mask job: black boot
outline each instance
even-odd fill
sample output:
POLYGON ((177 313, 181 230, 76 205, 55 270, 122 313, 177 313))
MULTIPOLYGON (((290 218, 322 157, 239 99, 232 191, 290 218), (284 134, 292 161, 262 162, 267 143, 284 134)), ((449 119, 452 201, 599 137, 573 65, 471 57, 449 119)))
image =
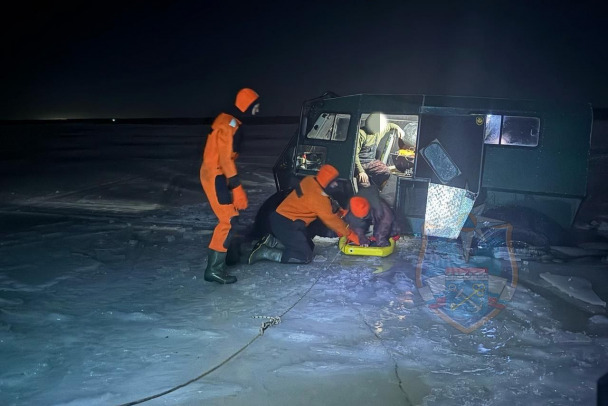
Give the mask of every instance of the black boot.
POLYGON ((229 245, 227 249, 227 254, 225 262, 227 266, 233 266, 239 264, 241 261, 241 257, 243 254, 241 247, 243 244, 242 238, 236 237, 231 240, 229 245))
POLYGON ((283 252, 281 249, 268 247, 268 246, 262 243, 260 243, 255 246, 250 255, 248 261, 249 264, 252 264, 261 260, 267 260, 280 263, 282 256, 283 252))
POLYGON ((221 284, 228 284, 233 283, 237 281, 236 277, 228 274, 226 270, 226 264, 225 262, 227 254, 226 252, 220 252, 213 250, 209 249, 208 260, 204 275, 204 280, 211 282, 217 282, 221 284))
POLYGON ((281 249, 285 248, 283 244, 272 234, 267 234, 261 238, 259 242, 260 243, 265 245, 271 248, 276 248, 281 249))

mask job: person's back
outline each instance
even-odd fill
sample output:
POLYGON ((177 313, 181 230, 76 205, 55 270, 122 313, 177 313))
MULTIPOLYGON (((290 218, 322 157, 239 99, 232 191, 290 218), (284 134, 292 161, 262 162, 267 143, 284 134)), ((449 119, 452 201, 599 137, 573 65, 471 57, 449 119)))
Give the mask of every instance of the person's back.
POLYGON ((323 196, 324 192, 323 188, 317 181, 314 176, 306 176, 300 183, 300 191, 293 190, 277 208, 276 212, 287 218, 294 220, 302 220, 307 227, 313 221, 319 218, 326 226, 340 234, 345 235, 349 233, 344 224, 334 213, 331 205, 331 201, 327 195, 323 196))
POLYGON ((271 234, 264 237, 258 242, 250 254, 248 262, 252 264, 260 260, 267 260, 284 263, 311 263, 314 248, 314 244, 307 231, 309 225, 318 218, 329 228, 339 235, 359 244, 358 236, 350 230, 347 225, 333 210, 329 193, 330 189, 337 187, 336 180, 339 174, 336 168, 330 165, 326 164, 321 167, 316 176, 306 176, 298 185, 279 205, 275 211, 270 214, 270 222, 271 234), (279 243, 285 248, 278 248, 279 243))

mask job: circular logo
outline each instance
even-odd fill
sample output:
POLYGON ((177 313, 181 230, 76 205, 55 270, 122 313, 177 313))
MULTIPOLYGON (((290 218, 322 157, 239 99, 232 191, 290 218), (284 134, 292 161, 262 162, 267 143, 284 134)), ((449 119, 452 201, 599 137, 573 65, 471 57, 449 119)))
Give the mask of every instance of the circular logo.
POLYGON ((483 125, 484 121, 483 117, 479 116, 477 117, 476 118, 476 124, 479 125, 483 125))

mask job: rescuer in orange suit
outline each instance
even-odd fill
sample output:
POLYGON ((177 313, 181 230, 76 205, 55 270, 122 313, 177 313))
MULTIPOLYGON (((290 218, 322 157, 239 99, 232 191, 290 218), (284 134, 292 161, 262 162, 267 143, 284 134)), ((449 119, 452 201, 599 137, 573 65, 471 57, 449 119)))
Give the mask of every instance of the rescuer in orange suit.
POLYGON ((227 249, 230 243, 232 223, 239 214, 239 210, 245 210, 248 206, 248 201, 246 193, 239 179, 235 162, 238 155, 238 141, 242 138, 241 119, 248 114, 255 115, 259 110, 259 95, 251 89, 243 88, 237 94, 234 107, 230 113, 220 113, 214 120, 211 133, 208 135, 203 154, 203 160, 200 170, 200 178, 202 186, 211 207, 218 219, 218 223, 214 230, 209 246, 208 260, 204 275, 204 280, 225 284, 234 283, 237 279, 226 271, 226 263, 227 249))
POLYGON ((349 210, 340 209, 338 213, 349 226, 351 230, 357 234, 359 241, 359 245, 364 246, 369 246, 370 242, 366 234, 369 227, 368 216, 370 209, 370 203, 366 198, 359 196, 352 196, 349 201, 349 210))
POLYGON ((302 264, 312 262, 314 245, 305 228, 318 218, 329 228, 341 236, 347 236, 348 240, 358 245, 359 241, 357 234, 351 230, 338 214, 334 213, 329 195, 332 188, 338 187, 336 180, 339 174, 336 168, 327 164, 320 168, 316 176, 310 175, 303 178, 299 184, 270 215, 270 225, 271 233, 261 238, 254 247, 247 262, 252 264, 260 260, 267 260, 276 262, 302 264))

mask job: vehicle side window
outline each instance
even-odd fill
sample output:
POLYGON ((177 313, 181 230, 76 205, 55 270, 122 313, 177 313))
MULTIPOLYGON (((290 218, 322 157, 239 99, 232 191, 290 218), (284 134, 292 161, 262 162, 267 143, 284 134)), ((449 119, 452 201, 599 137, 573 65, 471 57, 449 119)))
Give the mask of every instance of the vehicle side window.
POLYGON ((485 144, 499 144, 500 138, 500 130, 501 126, 502 116, 498 115, 486 115, 485 136, 485 144))
POLYGON ((350 119, 350 115, 346 114, 326 113, 322 113, 317 119, 312 127, 305 136, 310 139, 318 139, 336 141, 342 141, 346 140, 350 119))
POLYGON ((491 115, 486 115, 485 140, 486 144, 508 145, 533 147, 538 146, 540 129, 540 119, 535 117, 513 116, 491 115))

